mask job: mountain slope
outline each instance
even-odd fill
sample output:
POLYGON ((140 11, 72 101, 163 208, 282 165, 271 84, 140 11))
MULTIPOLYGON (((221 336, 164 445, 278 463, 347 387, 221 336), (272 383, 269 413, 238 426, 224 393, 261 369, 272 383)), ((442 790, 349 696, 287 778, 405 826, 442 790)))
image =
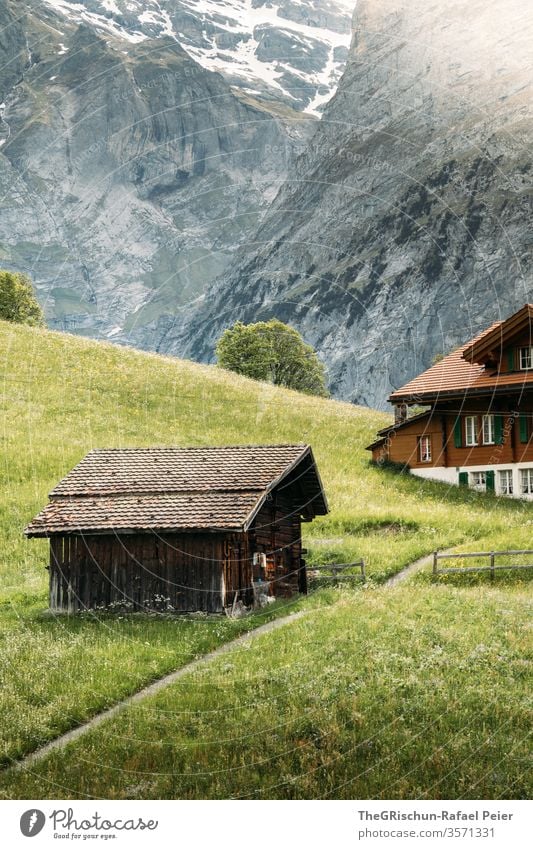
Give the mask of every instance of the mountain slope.
POLYGON ((212 358, 215 339, 228 322, 276 316, 295 325, 317 347, 329 366, 333 390, 340 397, 382 408, 389 392, 428 365, 435 354, 445 352, 532 297, 531 176, 532 103, 530 57, 533 29, 533 7, 518 0, 449 0, 435 5, 402 0, 358 0, 354 18, 354 36, 346 71, 311 143, 298 160, 253 239, 249 240, 220 284, 187 317, 187 334, 178 330, 166 339, 166 347, 201 359, 212 358))
POLYGON ((163 338, 177 305, 198 293, 223 270, 275 194, 293 153, 316 123, 280 105, 270 107, 235 93, 221 75, 201 68, 170 35, 134 43, 71 20, 38 0, 25 4, 24 13, 14 0, 0 0, 0 198, 0 265, 31 274, 51 326, 98 336, 112 336, 155 348, 163 338))
POLYGON ((292 108, 317 114, 332 95, 344 67, 350 39, 350 17, 356 0, 224 0, 83 0, 77 3, 66 0, 41 0, 71 21, 84 22, 102 32, 136 43, 146 38, 173 37, 202 67, 222 73, 229 82, 247 92, 277 102, 284 102, 292 108))

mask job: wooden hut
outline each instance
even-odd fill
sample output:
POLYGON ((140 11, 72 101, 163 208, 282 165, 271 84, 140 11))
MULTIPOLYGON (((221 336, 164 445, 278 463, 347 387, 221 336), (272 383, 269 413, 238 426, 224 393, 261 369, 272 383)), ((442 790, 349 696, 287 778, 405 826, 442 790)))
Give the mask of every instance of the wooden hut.
POLYGON ((220 612, 237 598, 249 605, 258 586, 268 595, 285 596, 306 591, 306 574, 301 545, 301 522, 328 513, 327 503, 311 449, 307 444, 202 448, 105 449, 91 451, 50 493, 48 506, 25 528, 26 537, 45 537, 50 539, 50 608, 70 612, 94 608, 220 612))

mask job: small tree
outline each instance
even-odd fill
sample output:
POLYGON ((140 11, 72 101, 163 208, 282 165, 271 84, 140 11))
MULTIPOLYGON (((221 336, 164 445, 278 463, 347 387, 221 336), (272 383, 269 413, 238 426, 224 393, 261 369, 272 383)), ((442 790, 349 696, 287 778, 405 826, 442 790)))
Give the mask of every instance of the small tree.
POLYGON ((232 327, 224 331, 216 346, 217 361, 219 366, 257 380, 265 381, 309 394, 327 397, 329 393, 326 388, 324 366, 311 346, 305 343, 301 336, 296 330, 276 319, 265 322, 259 322, 248 325, 238 322, 232 327))
POLYGON ((43 312, 35 297, 31 280, 23 274, 0 269, 0 319, 17 323, 32 325, 44 325, 43 312))

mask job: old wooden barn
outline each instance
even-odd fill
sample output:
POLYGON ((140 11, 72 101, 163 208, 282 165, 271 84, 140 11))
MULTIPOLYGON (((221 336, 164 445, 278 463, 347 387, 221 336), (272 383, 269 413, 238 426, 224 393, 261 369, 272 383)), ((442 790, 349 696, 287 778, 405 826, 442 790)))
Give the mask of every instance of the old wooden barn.
POLYGON ((221 612, 237 598, 250 605, 258 585, 268 595, 285 596, 306 591, 306 574, 301 545, 301 523, 328 512, 327 502, 310 446, 304 445, 266 445, 204 448, 105 449, 91 451, 50 493, 48 506, 25 528, 26 537, 45 537, 50 539, 50 608, 70 612, 95 608, 221 612))

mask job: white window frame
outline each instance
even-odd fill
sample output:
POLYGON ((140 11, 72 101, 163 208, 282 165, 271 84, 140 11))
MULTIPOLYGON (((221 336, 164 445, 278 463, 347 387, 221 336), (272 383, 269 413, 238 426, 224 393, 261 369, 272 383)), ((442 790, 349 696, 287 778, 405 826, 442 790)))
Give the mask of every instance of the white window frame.
POLYGON ((424 435, 419 437, 419 461, 425 463, 431 462, 432 458, 432 454, 431 437, 428 435, 424 435))
POLYGON ((487 414, 482 416, 482 440, 484 445, 491 445, 495 444, 495 418, 494 414, 487 414))
POLYGON ((533 495, 533 468, 520 469, 520 487, 522 495, 533 495))
POLYGON ((533 346, 525 346, 519 348, 519 362, 520 370, 528 370, 533 368, 533 346))
POLYGON ((478 416, 465 416, 465 445, 468 447, 473 447, 478 445, 478 416))
POLYGON ((499 494, 504 495, 514 495, 514 489, 513 474, 512 470, 498 470, 498 490, 499 494))
POLYGON ((475 471, 470 473, 470 484, 473 489, 484 492, 486 491, 486 471, 475 471))

